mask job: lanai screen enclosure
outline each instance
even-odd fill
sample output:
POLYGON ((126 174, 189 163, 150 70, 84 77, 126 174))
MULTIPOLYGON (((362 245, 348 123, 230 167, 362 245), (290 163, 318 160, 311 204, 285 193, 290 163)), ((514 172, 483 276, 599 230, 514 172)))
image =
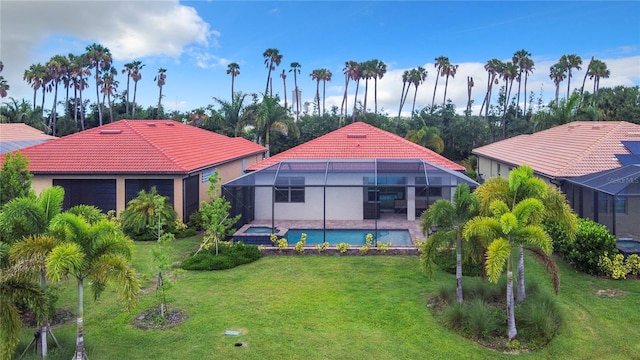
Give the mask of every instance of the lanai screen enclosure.
POLYGON ((222 194, 231 204, 231 215, 242 214, 238 227, 256 220, 270 221, 272 228, 276 228, 278 220, 309 220, 322 221, 325 229, 327 220, 354 220, 377 219, 387 213, 406 213, 407 220, 415 220, 430 204, 439 199, 451 199, 457 185, 465 182, 473 189, 479 184, 463 174, 419 159, 380 159, 362 160, 341 159, 337 160, 286 160, 254 172, 246 174, 222 186, 222 194))

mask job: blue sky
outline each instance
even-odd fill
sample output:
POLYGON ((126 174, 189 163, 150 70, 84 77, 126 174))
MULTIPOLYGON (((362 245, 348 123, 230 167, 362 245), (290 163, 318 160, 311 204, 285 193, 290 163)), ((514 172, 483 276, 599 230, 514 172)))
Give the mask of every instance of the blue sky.
MULTIPOLYGON (((526 49, 531 53, 536 65, 527 89, 547 102, 554 97, 555 88, 548 75, 550 66, 563 54, 575 53, 584 60, 583 71, 574 71, 571 87, 579 87, 591 55, 606 62, 611 72, 611 78, 601 80, 601 87, 620 85, 640 85, 640 1, 611 2, 537 2, 503 1, 498 2, 368 1, 224 1, 21 1, 3 0, 0 6, 1 33, 0 58, 6 66, 3 74, 11 86, 9 96, 31 100, 33 92, 22 79, 23 72, 31 63, 45 62, 55 54, 81 53, 87 45, 97 42, 110 48, 118 70, 124 63, 137 59, 146 64, 139 87, 138 103, 146 107, 157 103, 158 89, 153 80, 159 66, 168 69, 163 102, 166 110, 187 111, 213 103, 212 97, 229 100, 231 78, 226 73, 227 63, 240 63, 240 74, 236 79, 235 91, 259 93, 264 91, 267 73, 262 54, 267 48, 277 48, 284 57, 282 63, 273 74, 274 93, 283 94, 283 83, 278 74, 296 60, 303 66, 298 81, 304 100, 311 101, 315 92, 315 83, 308 77, 313 69, 328 68, 333 74, 333 80, 327 84, 327 106, 340 104, 344 87, 343 66, 347 60, 363 61, 376 58, 387 63, 388 73, 378 82, 379 106, 391 114, 397 112, 404 71, 421 65, 429 71, 427 81, 419 87, 416 107, 422 107, 431 103, 435 79, 434 58, 443 55, 459 66, 457 76, 449 81, 448 96, 460 111, 466 106, 466 76, 473 76, 475 83, 473 90, 474 108, 479 108, 486 90, 486 73, 482 67, 491 57, 509 61, 515 50, 526 49)), ((287 87, 290 100, 294 77, 287 71, 287 87)), ((441 103, 444 87, 440 80, 435 101, 441 103)), ((126 78, 121 74, 119 91, 126 87, 126 78)), ((561 84, 561 95, 566 91, 566 81, 561 84)), ((354 87, 350 85, 351 103, 354 87)), ((371 96, 367 104, 374 104, 371 96)))

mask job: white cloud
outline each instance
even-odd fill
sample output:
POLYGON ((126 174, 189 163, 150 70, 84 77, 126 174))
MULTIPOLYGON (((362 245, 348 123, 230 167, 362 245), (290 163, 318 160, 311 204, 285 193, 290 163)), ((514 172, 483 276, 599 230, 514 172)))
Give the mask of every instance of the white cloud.
POLYGON ((22 79, 22 73, 31 63, 47 61, 52 54, 40 55, 36 53, 36 49, 50 45, 46 43, 54 36, 63 38, 56 45, 56 53, 79 52, 94 41, 110 48, 114 59, 123 61, 150 56, 164 56, 176 58, 185 52, 187 46, 196 44, 203 47, 216 46, 219 32, 211 30, 209 26, 192 7, 181 5, 176 1, 37 1, 3 1, 1 16, 2 36, 0 40, 1 58, 5 66, 4 74, 11 86, 12 96, 19 97, 30 91, 27 84, 22 79))

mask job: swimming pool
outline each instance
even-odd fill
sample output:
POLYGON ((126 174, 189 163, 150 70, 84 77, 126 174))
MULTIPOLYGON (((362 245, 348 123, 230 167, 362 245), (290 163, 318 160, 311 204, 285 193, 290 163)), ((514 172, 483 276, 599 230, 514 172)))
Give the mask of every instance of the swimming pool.
MULTIPOLYGON (((246 229, 243 233, 246 234, 269 234, 274 233, 273 228, 265 226, 251 226, 246 229)), ((279 229, 275 229, 275 233, 279 233, 279 229)))
POLYGON ((383 243, 391 242, 393 246, 412 246, 413 244, 409 230, 400 230, 394 229, 392 230, 378 229, 376 234, 376 230, 370 229, 290 229, 284 236, 290 245, 295 245, 300 239, 302 233, 307 234, 306 244, 309 245, 321 244, 324 240, 326 231, 326 241, 333 245, 343 242, 356 246, 365 245, 367 234, 371 233, 374 237, 374 242, 376 238, 383 243))
POLYGON ((617 239, 616 247, 626 256, 628 256, 632 254, 636 254, 640 255, 640 241, 636 241, 628 239, 619 239, 618 241, 617 239))

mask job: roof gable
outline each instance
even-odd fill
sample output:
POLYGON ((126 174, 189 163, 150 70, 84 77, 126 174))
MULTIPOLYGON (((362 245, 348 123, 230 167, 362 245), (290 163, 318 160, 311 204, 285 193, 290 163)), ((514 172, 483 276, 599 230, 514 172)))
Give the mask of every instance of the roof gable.
POLYGON ((621 144, 621 140, 640 140, 640 125, 622 121, 576 121, 528 135, 521 135, 474 149, 472 153, 515 165, 529 164, 536 172, 552 177, 573 177, 615 168, 621 166, 615 155, 620 154, 630 154, 629 150, 621 144))
POLYGON ((247 170, 257 170, 285 160, 302 159, 419 159, 454 170, 463 171, 464 167, 438 154, 431 150, 409 141, 399 136, 362 122, 356 122, 287 150, 248 167, 247 170))
POLYGON ((80 132, 20 150, 30 161, 29 170, 33 172, 56 173, 186 173, 250 155, 264 153, 266 148, 242 138, 232 138, 171 120, 122 120, 109 124, 80 132))

